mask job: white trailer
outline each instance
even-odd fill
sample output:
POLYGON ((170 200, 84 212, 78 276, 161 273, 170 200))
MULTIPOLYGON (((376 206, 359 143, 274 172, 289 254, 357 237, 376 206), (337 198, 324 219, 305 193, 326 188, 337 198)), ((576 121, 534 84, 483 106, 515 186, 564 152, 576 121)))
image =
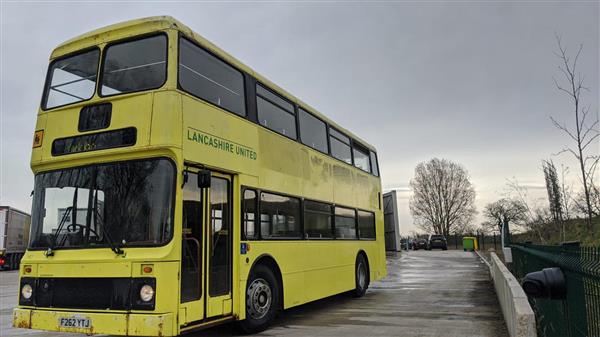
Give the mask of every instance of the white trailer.
POLYGON ((0 206, 0 269, 18 269, 20 261, 28 245, 31 220, 31 216, 27 213, 8 206, 0 206))

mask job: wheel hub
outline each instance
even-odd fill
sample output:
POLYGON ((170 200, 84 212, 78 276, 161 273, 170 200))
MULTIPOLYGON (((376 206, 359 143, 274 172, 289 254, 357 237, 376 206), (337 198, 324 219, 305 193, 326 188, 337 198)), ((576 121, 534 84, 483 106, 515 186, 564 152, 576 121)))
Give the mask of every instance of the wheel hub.
POLYGON ((260 319, 264 317, 269 311, 272 304, 272 292, 269 284, 263 279, 255 279, 251 284, 248 289, 247 294, 247 313, 254 319, 260 319))
POLYGON ((364 267, 363 263, 359 263, 359 264, 357 267, 358 280, 358 284, 361 289, 364 289, 366 285, 366 271, 364 267))

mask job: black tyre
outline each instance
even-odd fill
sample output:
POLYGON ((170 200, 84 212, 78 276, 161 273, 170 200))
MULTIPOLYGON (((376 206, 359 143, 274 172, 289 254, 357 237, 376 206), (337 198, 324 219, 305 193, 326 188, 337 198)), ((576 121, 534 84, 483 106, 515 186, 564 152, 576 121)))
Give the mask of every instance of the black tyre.
POLYGON ((8 270, 15 270, 16 268, 16 254, 11 254, 9 257, 9 265, 8 270))
POLYGON ((279 283, 273 272, 269 267, 262 265, 255 266, 247 283, 246 296, 246 319, 239 323, 240 327, 245 333, 252 334, 265 330, 267 328, 281 306, 280 289, 279 283))
POLYGON ((22 254, 15 254, 15 258, 14 269, 18 270, 20 267, 20 263, 22 258, 22 254))
POLYGON ((367 263, 363 255, 359 254, 356 259, 355 272, 355 289, 353 293, 353 297, 362 297, 366 292, 369 285, 369 272, 367 263))

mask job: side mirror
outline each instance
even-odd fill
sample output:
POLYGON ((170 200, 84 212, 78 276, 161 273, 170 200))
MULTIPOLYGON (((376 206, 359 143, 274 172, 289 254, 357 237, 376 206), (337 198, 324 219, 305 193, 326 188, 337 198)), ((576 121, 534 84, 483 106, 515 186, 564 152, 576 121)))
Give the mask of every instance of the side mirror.
POLYGON ((210 188, 211 184, 211 172, 208 170, 202 170, 198 172, 197 178, 198 188, 210 188))
POLYGON ((555 267, 553 268, 546 268, 541 271, 528 273, 522 281, 522 288, 528 296, 535 298, 558 299, 565 299, 567 291, 565 278, 563 273, 560 268, 555 267))

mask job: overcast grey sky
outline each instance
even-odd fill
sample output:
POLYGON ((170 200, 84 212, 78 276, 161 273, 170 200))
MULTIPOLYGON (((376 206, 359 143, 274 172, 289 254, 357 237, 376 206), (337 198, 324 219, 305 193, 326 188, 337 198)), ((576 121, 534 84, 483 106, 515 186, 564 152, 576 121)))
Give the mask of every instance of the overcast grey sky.
MULTIPOLYGON (((172 2, 132 3, 1 2, 1 36, 0 203, 29 211, 33 178, 29 168, 31 141, 49 54, 56 45, 79 34, 120 21, 155 15, 172 15, 246 64, 377 147, 379 155, 384 189, 400 189, 401 225, 403 233, 412 230, 412 221, 408 209, 408 184, 416 164, 436 156, 460 162, 467 168, 478 193, 477 204, 479 210, 505 192, 506 179, 514 177, 531 188, 532 196, 542 198, 544 194, 540 159, 549 158, 567 143, 568 139, 551 125, 549 115, 570 122, 571 105, 555 88, 551 76, 558 76, 554 34, 559 33, 570 52, 585 44, 579 67, 590 89, 583 98, 598 114, 600 15, 599 2, 538 2, 446 1, 416 2, 328 2, 230 3, 172 2)), ((570 181, 577 182, 574 163, 566 154, 551 158, 572 167, 570 181)))

